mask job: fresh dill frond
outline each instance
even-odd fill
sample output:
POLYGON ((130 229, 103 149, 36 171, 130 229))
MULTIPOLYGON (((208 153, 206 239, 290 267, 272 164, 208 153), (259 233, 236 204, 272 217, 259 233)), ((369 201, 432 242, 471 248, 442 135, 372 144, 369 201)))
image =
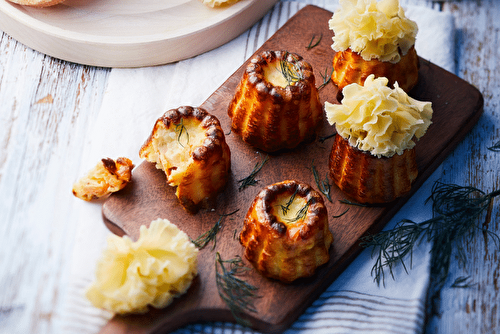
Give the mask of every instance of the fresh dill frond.
POLYGON ((313 35, 306 49, 309 50, 317 46, 321 42, 323 35, 324 34, 320 34, 320 35, 317 41, 315 42, 316 35, 313 35))
POLYGON ((207 231, 202 234, 196 239, 195 240, 191 239, 192 243, 199 249, 203 249, 209 242, 213 241, 212 251, 216 246, 216 239, 217 235, 222 228, 222 222, 223 218, 231 215, 239 211, 239 209, 236 210, 227 214, 221 214, 219 217, 218 221, 207 231))
POLYGON ((333 133, 333 134, 325 136, 322 136, 318 137, 319 142, 322 143, 326 141, 326 140, 336 136, 337 134, 338 133, 333 133))
POLYGON ((183 123, 183 119, 182 118, 179 124, 175 124, 175 131, 177 135, 177 140, 180 146, 184 147, 189 144, 189 134, 187 130, 187 129, 183 123), (185 140, 185 144, 182 143, 181 139, 184 134, 185 140))
POLYGON ((489 149, 488 150, 496 152, 500 152, 500 141, 496 143, 492 146, 487 148, 489 149))
MULTIPOLYGON (((433 218, 420 223, 405 219, 401 221, 392 229, 362 238, 362 247, 373 247, 372 255, 377 258, 371 272, 377 284, 384 283, 386 268, 394 279, 393 269, 396 264, 400 264, 406 269, 405 261, 407 256, 411 256, 414 248, 423 240, 432 241, 431 256, 431 274, 437 292, 443 286, 448 275, 454 246, 461 248, 465 238, 473 238, 478 230, 492 237, 496 245, 500 245, 500 236, 477 224, 479 218, 492 204, 493 199, 500 195, 500 189, 487 194, 477 188, 437 182, 433 186, 430 197, 426 201, 432 201, 433 218)), ((465 261, 466 257, 462 255, 460 260, 465 261)))
POLYGON ((288 85, 291 85, 303 79, 303 74, 300 68, 295 64, 287 60, 289 55, 296 61, 296 59, 291 55, 287 52, 286 52, 282 59, 279 62, 279 71, 280 71, 287 82, 288 85))
POLYGON ((285 205, 282 205, 280 206, 282 210, 283 214, 283 215, 287 215, 288 212, 290 208, 290 206, 293 202, 297 193, 298 189, 297 187, 294 192, 285 205))
POLYGON ((284 219, 287 223, 293 223, 303 219, 307 216, 307 213, 312 200, 313 199, 311 199, 307 201, 307 202, 301 209, 297 211, 296 215, 292 218, 284 219))
POLYGON ((249 186, 255 185, 258 182, 255 178, 258 173, 266 163, 269 159, 269 155, 266 155, 263 160, 259 163, 260 162, 257 162, 249 176, 246 177, 242 179, 238 180, 238 183, 241 183, 238 189, 241 191, 242 190, 249 186))
POLYGON ((332 202, 331 193, 331 184, 330 184, 328 179, 328 175, 326 175, 324 180, 320 180, 320 178, 313 161, 311 165, 312 165, 312 170, 315 181, 318 188, 321 193, 331 202, 332 202))
POLYGON ((477 284, 477 283, 466 282, 470 280, 470 276, 461 276, 457 278, 456 278, 452 285, 449 287, 454 288, 467 288, 478 285, 477 284))
POLYGON ((257 312, 254 306, 254 299, 257 298, 256 292, 258 288, 237 277, 250 269, 244 266, 242 259, 238 256, 232 259, 227 260, 223 260, 219 252, 217 252, 215 263, 216 268, 215 272, 216 276, 216 283, 219 295, 229 308, 236 321, 241 325, 246 326, 250 325, 249 321, 242 317, 246 311, 255 313, 257 312))
POLYGON ((330 74, 328 74, 328 68, 325 68, 325 70, 324 74, 322 73, 320 73, 321 76, 323 80, 322 84, 317 88, 319 90, 326 86, 331 80, 331 77, 333 73, 334 69, 331 70, 330 74))
POLYGON ((346 214, 349 210, 349 209, 348 207, 345 211, 338 215, 337 215, 331 216, 336 219, 341 217, 346 214))

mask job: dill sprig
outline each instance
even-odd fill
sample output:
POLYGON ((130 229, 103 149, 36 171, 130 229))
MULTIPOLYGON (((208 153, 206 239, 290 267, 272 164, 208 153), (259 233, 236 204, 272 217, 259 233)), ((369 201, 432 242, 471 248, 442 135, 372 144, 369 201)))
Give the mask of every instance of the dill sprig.
POLYGON ((323 80, 322 84, 316 88, 319 90, 326 86, 331 80, 331 77, 333 73, 334 69, 331 70, 330 74, 328 74, 328 68, 325 68, 325 70, 324 74, 320 72, 320 74, 323 80))
POLYGON ((322 143, 326 141, 326 140, 336 136, 337 135, 336 131, 335 133, 325 136, 322 136, 318 137, 319 142, 322 143))
POLYGON ((290 209, 290 207, 293 202, 298 191, 298 188, 296 188, 294 192, 285 205, 280 205, 281 209, 282 209, 283 215, 287 215, 287 214, 290 209))
MULTIPOLYGON (((410 255, 410 262, 414 247, 423 240, 432 241, 431 258, 431 275, 433 279, 435 293, 443 286, 448 275, 453 246, 458 246, 459 252, 463 252, 462 242, 467 238, 473 238, 478 230, 491 236, 496 244, 500 242, 500 237, 496 234, 477 224, 478 219, 482 213, 486 211, 495 197, 500 195, 500 189, 487 194, 477 188, 437 182, 433 185, 431 194, 427 201, 432 201, 433 218, 420 223, 405 219, 401 221, 392 229, 362 238, 362 246, 367 247, 373 247, 372 255, 377 257, 371 272, 377 284, 384 281, 386 267, 393 278, 393 267, 400 263, 407 272, 405 263, 406 257, 410 255)), ((459 259, 464 262, 466 256, 462 254, 459 259)))
POLYGON ((240 191, 244 189, 249 186, 256 185, 257 181, 255 177, 269 159, 269 155, 266 155, 263 160, 259 163, 260 162, 257 162, 249 176, 246 177, 242 179, 238 180, 238 183, 241 183, 239 187, 240 191))
POLYGON ((331 184, 330 184, 328 179, 328 175, 326 175, 324 180, 320 180, 320 178, 313 161, 311 165, 312 165, 312 170, 315 181, 318 188, 323 195, 331 202, 332 202, 331 193, 331 184))
POLYGON ((317 41, 315 42, 316 35, 313 35, 306 49, 309 50, 317 46, 321 42, 323 35, 324 34, 320 34, 320 35, 317 41))
POLYGON ((292 218, 284 219, 287 223, 292 223, 306 218, 308 210, 311 203, 312 199, 311 199, 307 201, 307 202, 301 209, 297 211, 296 215, 292 218))
POLYGON ((456 278, 454 282, 450 287, 453 288, 467 288, 478 285, 475 283, 467 282, 470 280, 470 276, 464 277, 466 276, 461 276, 457 278, 456 278))
POLYGON ((233 316, 238 323, 244 326, 249 326, 250 324, 247 320, 242 318, 245 311, 253 312, 257 312, 254 306, 254 299, 257 298, 256 292, 258 288, 237 277, 238 276, 249 270, 249 268, 244 266, 241 257, 237 256, 233 259, 225 260, 222 259, 219 252, 217 252, 215 264, 216 268, 215 272, 216 276, 216 282, 219 295, 229 308, 233 316))
POLYGON ((300 68, 295 64, 287 60, 289 55, 296 61, 296 59, 291 55, 287 52, 285 52, 285 54, 281 60, 279 62, 279 71, 280 71, 287 82, 288 86, 303 79, 303 74, 300 68))
POLYGON ((186 145, 189 144, 189 134, 187 130, 187 129, 183 123, 183 119, 182 118, 179 124, 175 124, 175 131, 177 134, 177 140, 180 146, 185 147, 182 143, 181 140, 182 135, 184 134, 186 138, 186 145))
POLYGON ((496 143, 492 146, 487 148, 489 149, 487 150, 490 150, 496 152, 500 152, 500 141, 496 143))
POLYGON ((212 251, 216 246, 216 237, 219 232, 222 228, 222 219, 233 214, 239 211, 239 209, 227 214, 221 214, 219 217, 218 221, 208 230, 202 234, 196 239, 195 240, 191 239, 192 243, 199 249, 203 249, 209 242, 213 241, 212 251))

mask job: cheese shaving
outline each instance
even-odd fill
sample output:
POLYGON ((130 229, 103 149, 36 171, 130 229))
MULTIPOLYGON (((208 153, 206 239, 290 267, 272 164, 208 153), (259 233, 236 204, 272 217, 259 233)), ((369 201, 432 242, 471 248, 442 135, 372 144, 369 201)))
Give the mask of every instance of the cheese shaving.
POLYGON ((336 11, 329 21, 329 27, 335 34, 332 47, 337 52, 349 49, 361 55, 364 60, 368 61, 372 59, 395 63, 401 59, 401 54, 405 55, 414 44, 418 28, 416 23, 406 17, 404 11, 401 7, 398 0, 382 0, 378 2, 374 0, 340 0, 340 9, 336 11))
POLYGON ((197 257, 198 251, 187 235, 166 219, 157 219, 151 223, 149 228, 141 225, 139 238, 135 243, 128 236, 120 237, 112 234, 107 241, 107 246, 97 266, 96 279, 87 290, 86 296, 94 306, 117 313, 145 313, 148 309, 148 305, 158 308, 163 308, 170 304, 174 298, 186 292, 197 273, 197 257))
POLYGON ((396 81, 394 90, 388 87, 388 79, 384 77, 376 78, 373 74, 368 76, 363 86, 354 83, 346 86, 343 90, 344 97, 340 104, 324 103, 328 122, 336 127, 338 135, 349 141, 350 145, 363 151, 367 151, 376 156, 390 157, 396 154, 402 154, 405 149, 412 149, 415 145, 414 138, 419 139, 425 134, 431 122, 433 110, 431 102, 422 102, 409 97, 399 86, 396 81))

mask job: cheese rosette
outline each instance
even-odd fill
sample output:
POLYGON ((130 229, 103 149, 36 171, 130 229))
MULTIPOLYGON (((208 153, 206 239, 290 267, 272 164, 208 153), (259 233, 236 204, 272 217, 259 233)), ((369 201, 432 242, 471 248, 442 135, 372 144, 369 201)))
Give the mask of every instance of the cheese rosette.
POLYGON ((198 250, 187 235, 166 219, 158 219, 151 222, 149 228, 141 226, 139 239, 135 242, 126 236, 122 237, 111 235, 107 241, 107 247, 97 265, 96 276, 95 280, 86 291, 86 296, 94 306, 120 314, 129 313, 146 313, 149 305, 158 308, 163 308, 170 304, 174 298, 179 296, 186 292, 197 273, 197 258, 198 250))
POLYGON ((431 102, 424 102, 416 100, 410 97, 395 82, 395 89, 387 87, 388 79, 384 77, 375 78, 374 75, 369 75, 363 86, 356 84, 347 85, 342 92, 344 96, 340 104, 325 103, 325 109, 328 122, 336 127, 338 135, 349 141, 350 145, 364 151, 368 151, 373 155, 379 157, 383 156, 390 157, 396 154, 401 155, 405 149, 412 149, 415 145, 414 138, 420 139, 426 132, 430 125, 433 112, 431 102))
POLYGON ((337 52, 349 49, 361 55, 363 59, 367 61, 374 59, 386 62, 397 63, 401 58, 400 49, 402 55, 406 55, 409 49, 414 45, 418 27, 415 22, 407 18, 398 0, 382 0, 378 2, 374 0, 340 0, 341 7, 335 12, 329 22, 329 27, 334 33, 332 48, 337 52))
POLYGON ((219 7, 225 5, 230 5, 239 1, 240 0, 199 0, 205 5, 213 8, 215 7, 219 7))

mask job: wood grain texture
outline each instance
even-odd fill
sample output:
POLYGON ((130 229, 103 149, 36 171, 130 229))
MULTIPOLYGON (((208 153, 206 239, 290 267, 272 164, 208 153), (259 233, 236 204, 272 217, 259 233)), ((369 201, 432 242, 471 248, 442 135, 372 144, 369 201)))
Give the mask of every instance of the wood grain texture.
MULTIPOLYGON (((237 213, 224 221, 224 228, 218 239, 216 249, 225 258, 242 255, 242 248, 234 236, 241 228, 242 221, 250 203, 263 186, 287 179, 297 179, 316 187, 311 169, 312 161, 323 178, 328 172, 328 158, 332 141, 308 143, 294 150, 270 155, 270 161, 259 174, 259 185, 242 191, 238 191, 238 181, 248 175, 255 164, 264 156, 242 142, 239 137, 232 133, 225 137, 232 151, 232 176, 226 190, 219 198, 218 204, 213 212, 206 212, 193 216, 185 213, 176 200, 173 189, 166 185, 163 173, 147 162, 142 163, 134 172, 134 182, 122 192, 112 196, 103 206, 103 214, 112 231, 137 238, 139 227, 158 217, 168 218, 194 238, 210 228, 217 220, 219 215, 239 209, 237 213)), ((309 279, 303 279, 288 285, 266 279, 254 271, 249 272, 247 281, 259 287, 259 292, 263 297, 256 300, 257 314, 247 314, 254 328, 264 332, 273 332, 285 330, 342 271, 361 250, 358 241, 363 234, 380 230, 406 201, 406 197, 384 206, 374 207, 353 207, 340 219, 330 219, 330 225, 334 238, 330 262, 318 270, 317 275, 309 279)), ((483 100, 480 92, 462 80, 421 58, 419 83, 410 95, 422 101, 432 101, 434 110, 433 124, 417 146, 417 160, 419 175, 412 190, 412 194, 457 145, 477 121, 482 113, 483 100)), ((214 250, 205 249, 200 252, 200 274, 188 294, 164 310, 138 317, 116 317, 103 329, 104 333, 127 332, 150 333, 173 329, 190 322, 205 321, 234 321, 227 308, 218 296, 214 276, 214 250)), ((256 52, 284 49, 301 55, 314 67, 317 81, 325 70, 330 67, 333 51, 326 42, 306 52, 305 48, 313 36, 322 34, 326 40, 331 34, 326 24, 332 13, 314 6, 307 6, 290 20, 256 52), (303 25, 310 28, 308 34, 303 33, 303 25)), ((230 127, 230 121, 227 116, 227 107, 244 70, 245 64, 201 105, 217 117, 228 134, 230 127)), ((331 217, 346 209, 337 202, 345 196, 337 189, 332 186, 332 203, 326 203, 331 217)), ((337 90, 333 83, 320 90, 321 102, 336 100, 337 90)), ((331 134, 333 129, 325 122, 319 132, 320 136, 331 134)))
MULTIPOLYGON (((454 14, 457 31, 457 75, 477 87, 482 93, 485 99, 483 115, 471 132, 443 164, 445 172, 442 181, 462 185, 472 185, 486 192, 492 191, 500 188, 500 153, 487 150, 500 140, 500 107, 498 102, 500 98, 500 68, 497 63, 500 56, 500 23, 496 15, 500 10, 500 2, 492 0, 476 1, 446 2, 442 4, 443 10, 454 14)), ((427 333, 498 333, 500 329, 500 291, 499 280, 500 274, 499 245, 495 245, 492 239, 484 234, 478 233, 475 238, 464 240, 462 249, 466 259, 465 264, 459 260, 458 245, 454 254, 448 279, 442 292, 437 315, 431 318, 427 327, 427 333), (460 277, 467 278, 468 288, 452 288, 453 283, 460 277)), ((488 213, 482 217, 478 224, 500 235, 500 202, 497 198, 488 213)))

